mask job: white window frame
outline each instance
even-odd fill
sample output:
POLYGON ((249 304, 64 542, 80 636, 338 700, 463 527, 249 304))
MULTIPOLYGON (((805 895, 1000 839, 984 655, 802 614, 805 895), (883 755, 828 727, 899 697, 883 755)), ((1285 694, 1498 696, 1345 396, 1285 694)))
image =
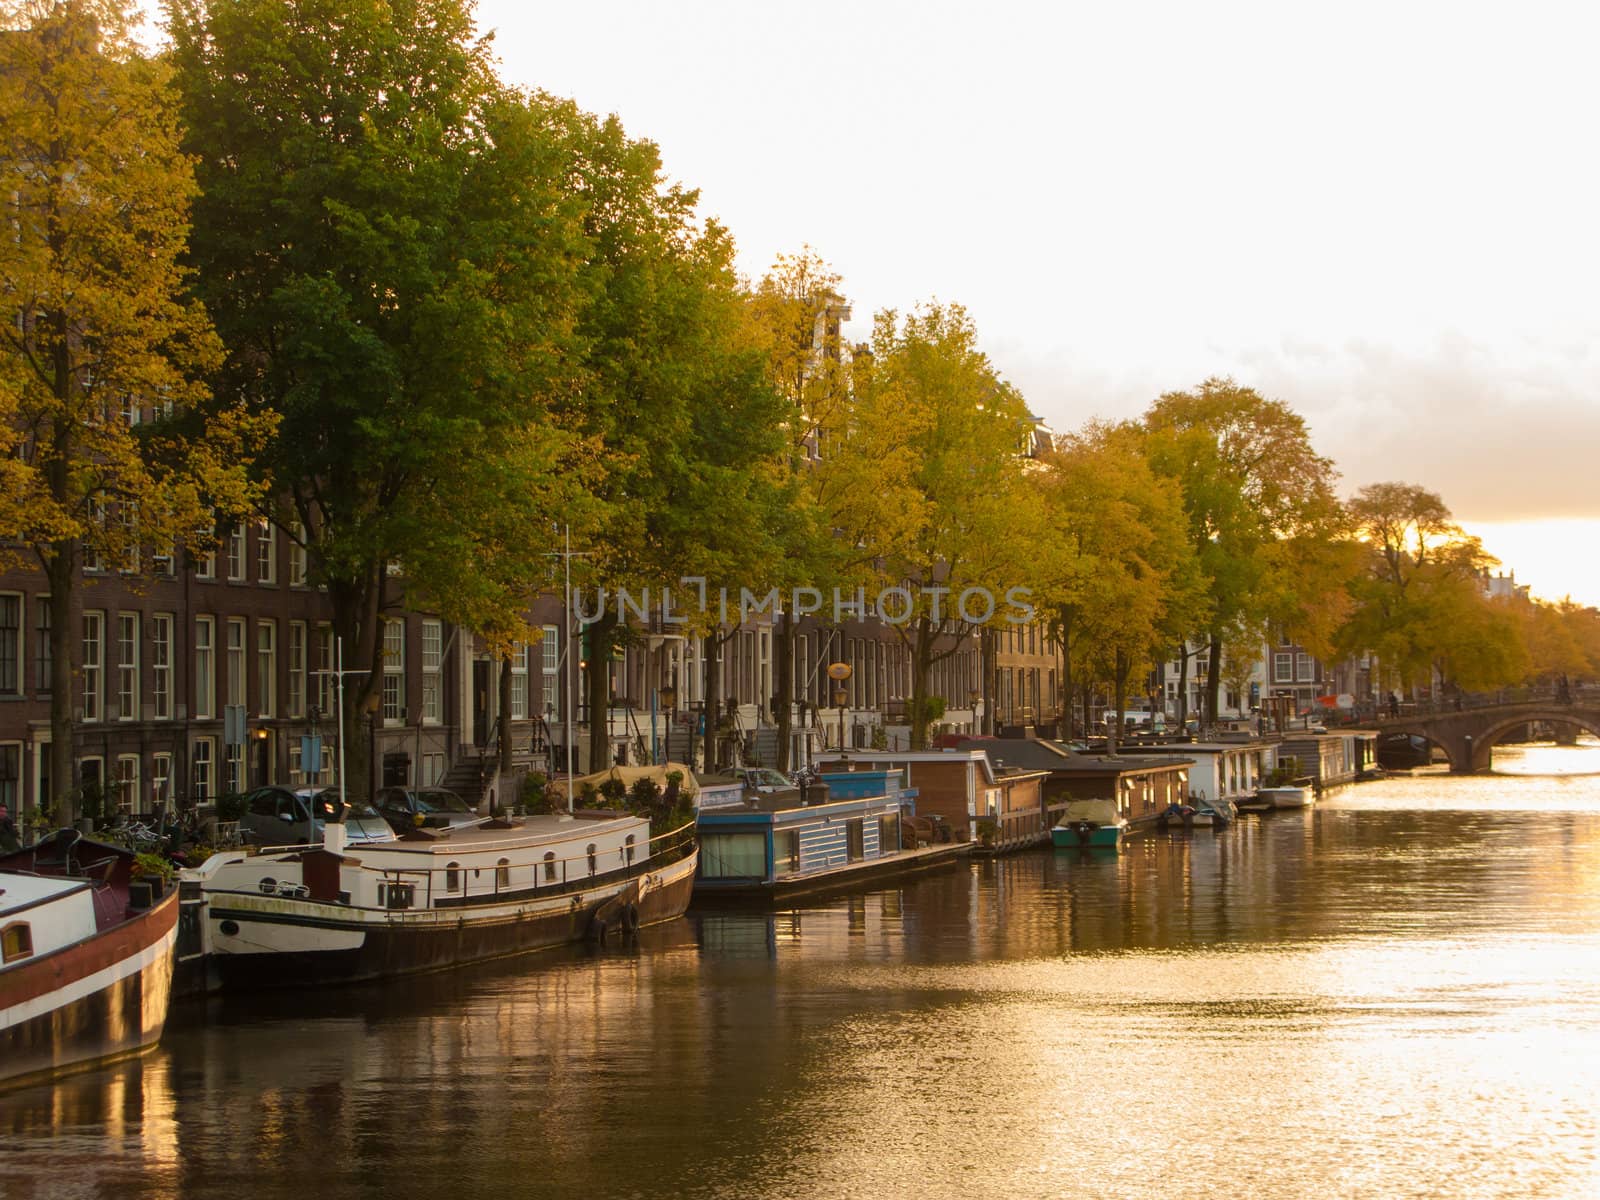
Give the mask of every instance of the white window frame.
POLYGON ((325 623, 316 625, 317 669, 317 706, 323 720, 338 719, 336 683, 334 676, 335 636, 331 625, 325 623))
POLYGON ((196 617, 193 658, 194 672, 193 716, 197 719, 214 719, 216 714, 215 702, 216 658, 215 618, 211 616, 196 617))
POLYGON ((276 528, 269 520, 262 519, 257 525, 256 531, 257 543, 257 582, 264 585, 276 585, 276 528))
POLYGON ((209 802, 214 796, 213 789, 215 773, 215 739, 211 737, 195 737, 191 744, 190 769, 191 779, 190 800, 197 804, 209 802))
POLYGON ((125 813, 132 813, 140 811, 140 757, 136 754, 121 754, 116 757, 115 802, 119 811, 125 813))
POLYGON ((104 712, 105 614, 98 610, 87 610, 83 612, 81 672, 83 709, 83 722, 88 723, 102 720, 104 712))
POLYGON ((1315 663, 1311 655, 1302 651, 1296 655, 1296 666, 1297 682, 1313 682, 1315 678, 1315 663))
POLYGON ((527 643, 515 643, 510 658, 511 682, 511 705, 510 718, 514 720, 526 720, 528 716, 529 649, 527 643))
POLYGON ((140 718, 140 622, 138 613, 118 612, 117 617, 118 649, 117 678, 119 710, 118 720, 133 721, 140 718))
POLYGON ((304 717, 307 692, 307 624, 302 621, 289 622, 287 716, 294 718, 304 717))
POLYGON ((1273 682, 1293 682, 1294 657, 1293 653, 1279 650, 1273 653, 1273 682))
POLYGON ((150 796, 151 802, 149 811, 157 811, 163 807, 163 802, 172 797, 163 795, 164 790, 170 792, 172 768, 172 754, 164 752, 152 754, 150 778, 150 796))
POLYGON ((305 545, 306 533, 304 526, 297 519, 291 526, 288 538, 289 560, 288 584, 292 587, 306 587, 307 563, 307 554, 305 545))
POLYGON ((156 613, 151 616, 150 636, 152 669, 152 719, 159 720, 171 719, 172 713, 172 665, 174 614, 156 613))
POLYGON ((257 713, 260 718, 272 718, 276 711, 277 622, 270 619, 259 619, 256 624, 257 692, 257 713))
POLYGON ((53 688, 53 653, 51 643, 53 620, 50 595, 35 596, 35 619, 36 646, 34 659, 36 675, 35 691, 48 694, 53 688))
POLYGON ((552 625, 544 625, 541 630, 542 636, 539 644, 541 649, 542 693, 547 718, 553 722, 561 719, 564 698, 560 684, 560 656, 559 627, 552 625))
POLYGON ((246 620, 241 617, 228 617, 226 621, 226 631, 227 699, 228 705, 244 707, 248 702, 248 690, 247 683, 248 659, 246 620))
POLYGON ((421 723, 435 726, 442 722, 442 694, 443 690, 442 669, 443 622, 432 619, 424 619, 421 624, 421 723))
POLYGON ((244 582, 247 577, 247 526, 242 522, 236 522, 230 529, 228 536, 227 556, 228 582, 244 582))
POLYGON ((391 619, 384 622, 382 651, 381 716, 385 726, 398 726, 405 721, 405 624, 404 619, 391 619))

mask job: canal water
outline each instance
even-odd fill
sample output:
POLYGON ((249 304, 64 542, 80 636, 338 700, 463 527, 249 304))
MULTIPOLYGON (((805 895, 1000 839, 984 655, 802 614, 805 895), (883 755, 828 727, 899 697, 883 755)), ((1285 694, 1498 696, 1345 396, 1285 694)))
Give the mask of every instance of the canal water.
POLYGON ((699 913, 647 934, 638 950, 577 950, 397 985, 213 1002, 178 1010, 160 1050, 139 1062, 0 1097, 0 1195, 325 1200, 416 1197, 1571 1197, 1600 1197, 1600 746, 1498 748, 1495 774, 1459 780, 1431 771, 1348 788, 1309 811, 1250 816, 1228 831, 1148 837, 1113 858, 1044 850, 961 868, 897 888, 774 914, 699 913))

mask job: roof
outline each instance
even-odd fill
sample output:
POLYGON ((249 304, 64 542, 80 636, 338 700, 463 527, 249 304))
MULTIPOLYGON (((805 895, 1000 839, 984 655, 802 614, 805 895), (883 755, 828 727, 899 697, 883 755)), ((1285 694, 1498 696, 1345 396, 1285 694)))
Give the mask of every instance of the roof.
POLYGON ((45 900, 53 899, 90 887, 89 883, 80 878, 45 877, 35 875, 0 872, 0 913, 7 913, 31 906, 45 900))

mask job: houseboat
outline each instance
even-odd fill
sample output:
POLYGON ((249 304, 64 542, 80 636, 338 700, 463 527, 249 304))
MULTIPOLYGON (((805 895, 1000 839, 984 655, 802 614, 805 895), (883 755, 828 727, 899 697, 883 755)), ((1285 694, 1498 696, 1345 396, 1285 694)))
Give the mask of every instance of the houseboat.
POLYGON ((692 825, 651 839, 648 820, 618 811, 494 821, 441 836, 422 829, 389 843, 347 844, 339 823, 327 824, 322 846, 287 847, 255 853, 224 852, 184 875, 184 887, 200 901, 205 990, 297 986, 352 982, 441 969, 634 930, 681 916, 689 903, 697 861, 692 825))
MULTIPOLYGON (((1044 785, 1047 775, 1027 762, 1010 762, 999 747, 1015 743, 1001 739, 985 739, 953 748, 919 751, 853 751, 823 762, 824 769, 884 770, 903 769, 917 794, 917 815, 940 822, 956 840, 974 842, 977 851, 998 853, 1049 843, 1051 820, 1045 806, 1044 785)), ((1029 739, 1014 739, 1016 745, 1029 739)))
POLYGON ((1267 778, 1277 765, 1277 747, 1275 743, 1249 739, 1143 745, 1139 753, 1154 756, 1168 755, 1190 761, 1187 805, 1200 815, 1211 813, 1213 822, 1231 820, 1239 804, 1247 802, 1256 795, 1263 779, 1267 778))
POLYGON ((1343 730, 1334 733, 1295 733, 1285 736, 1278 750, 1280 766, 1292 757, 1298 765, 1297 775, 1309 777, 1317 792, 1352 782, 1378 764, 1377 749, 1378 735, 1373 731, 1343 730))
POLYGON ((829 891, 950 865, 972 847, 958 841, 924 843, 909 832, 916 819, 917 790, 905 787, 903 770, 822 771, 817 782, 807 788, 726 784, 702 779, 697 820, 701 853, 695 900, 781 901, 803 894, 829 891))
POLYGON ((168 1011, 179 908, 177 891, 163 888, 161 880, 134 878, 135 856, 125 849, 85 839, 78 831, 62 830, 31 847, 0 858, 0 1086, 14 1086, 130 1056, 152 1048, 159 1041, 168 1011))

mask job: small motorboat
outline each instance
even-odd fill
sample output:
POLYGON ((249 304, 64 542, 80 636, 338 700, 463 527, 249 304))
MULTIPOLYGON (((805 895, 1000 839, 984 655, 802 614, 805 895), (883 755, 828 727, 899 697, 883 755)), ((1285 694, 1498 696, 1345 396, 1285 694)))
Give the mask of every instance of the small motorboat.
POLYGON ((1314 794, 1312 788, 1294 786, 1265 787, 1259 790, 1258 796, 1269 803, 1272 809, 1290 809, 1310 807, 1314 802, 1314 794))
POLYGON ((1058 848, 1104 849, 1117 849, 1126 835, 1128 823, 1118 812, 1114 802, 1107 800, 1079 800, 1069 804, 1061 819, 1051 831, 1053 845, 1058 848))

